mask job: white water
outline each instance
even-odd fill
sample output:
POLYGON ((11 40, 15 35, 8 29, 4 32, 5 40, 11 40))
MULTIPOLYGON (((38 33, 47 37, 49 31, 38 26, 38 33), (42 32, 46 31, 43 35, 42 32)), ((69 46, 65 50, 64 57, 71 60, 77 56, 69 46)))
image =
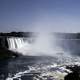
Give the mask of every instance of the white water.
POLYGON ((13 37, 11 38, 6 39, 8 40, 9 50, 11 50, 15 52, 17 52, 24 55, 28 55, 25 53, 27 53, 32 50, 31 49, 29 42, 23 38, 13 37))
POLYGON ((33 80, 40 80, 39 78, 41 78, 41 80, 45 80, 43 76, 46 76, 46 80, 48 80, 47 77, 49 77, 50 75, 53 76, 55 80, 56 80, 56 77, 57 77, 57 80, 60 80, 60 79, 58 79, 58 77, 61 78, 61 77, 59 77, 59 75, 62 75, 63 79, 65 75, 67 75, 67 72, 69 72, 70 73, 71 71, 65 68, 65 66, 62 67, 60 65, 57 65, 57 64, 53 64, 52 65, 50 64, 50 65, 43 65, 43 66, 40 66, 40 65, 27 66, 29 67, 29 70, 26 70, 22 72, 19 72, 17 73, 12 77, 12 75, 9 75, 9 77, 6 78, 6 80, 14 80, 14 79, 17 79, 17 80, 23 80, 20 78, 25 75, 25 74, 27 75, 28 74, 28 75, 33 75, 34 73, 38 73, 39 71, 40 75, 38 76, 38 74, 37 75, 38 77, 36 79, 34 79, 37 76, 33 77, 33 80), (53 69, 54 68, 55 69, 57 67, 58 69, 55 71, 50 72, 50 69, 53 69), (56 74, 54 75, 54 73, 56 74), (59 75, 57 75, 58 73, 59 75), (29 74, 29 73, 31 73, 29 74), (27 74, 26 74, 27 73, 27 74))
POLYGON ((9 49, 12 49, 10 50, 21 48, 23 46, 24 42, 23 38, 19 38, 11 37, 13 38, 8 38, 9 49))
POLYGON ((13 51, 18 52, 24 55, 33 55, 31 56, 36 55, 34 56, 38 55, 36 56, 45 55, 50 55, 48 56, 52 55, 51 56, 56 54, 54 53, 61 53, 63 50, 58 46, 56 46, 55 36, 53 40, 51 36, 52 35, 50 35, 47 33, 39 33, 36 38, 34 43, 30 44, 27 40, 28 39, 25 40, 24 38, 20 38, 16 37, 8 38, 8 41, 9 49, 13 51))
POLYGON ((33 50, 36 52, 47 53, 52 51, 51 43, 50 39, 51 40, 49 35, 40 33, 37 37, 35 43, 33 45, 33 50))
POLYGON ((60 47, 56 46, 56 41, 55 36, 53 40, 52 37, 50 34, 46 33, 39 33, 34 44, 33 45, 33 49, 34 51, 32 52, 39 53, 38 55, 50 55, 48 56, 52 55, 51 56, 55 54, 55 53, 62 52, 62 49, 60 47))

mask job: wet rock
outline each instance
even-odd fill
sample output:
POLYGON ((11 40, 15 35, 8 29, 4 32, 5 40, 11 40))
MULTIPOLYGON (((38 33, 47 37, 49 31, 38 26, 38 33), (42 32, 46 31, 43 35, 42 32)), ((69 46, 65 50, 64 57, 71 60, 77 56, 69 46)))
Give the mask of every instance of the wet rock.
POLYGON ((64 80, 80 80, 80 66, 76 65, 72 66, 67 66, 67 69, 69 69, 73 72, 71 73, 70 73, 66 76, 65 76, 64 80))
POLYGON ((0 48, 0 60, 12 58, 15 58, 19 56, 17 53, 10 51, 6 49, 0 48))
POLYGON ((64 80, 80 80, 79 74, 74 72, 73 73, 69 73, 67 76, 66 75, 64 80))

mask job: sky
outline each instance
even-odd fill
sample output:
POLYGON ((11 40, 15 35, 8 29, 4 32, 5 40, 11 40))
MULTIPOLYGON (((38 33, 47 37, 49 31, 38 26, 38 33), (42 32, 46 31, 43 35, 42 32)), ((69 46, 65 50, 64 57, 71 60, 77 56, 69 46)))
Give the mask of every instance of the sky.
POLYGON ((19 31, 41 31, 58 32, 80 32, 80 0, 0 0, 0 32, 4 32, 19 31))

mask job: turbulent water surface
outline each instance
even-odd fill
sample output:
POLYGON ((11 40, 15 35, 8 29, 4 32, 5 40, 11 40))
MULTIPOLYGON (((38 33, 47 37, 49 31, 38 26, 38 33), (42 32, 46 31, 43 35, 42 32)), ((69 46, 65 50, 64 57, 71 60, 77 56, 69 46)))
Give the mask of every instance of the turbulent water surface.
POLYGON ((1 61, 0 64, 0 80, 64 80, 64 76, 71 72, 71 71, 66 69, 66 65, 73 64, 71 65, 76 64, 80 64, 78 63, 80 60, 77 58, 73 58, 75 57, 71 58, 69 55, 68 57, 60 55, 58 57, 58 55, 53 57, 45 56, 46 57, 38 56, 32 56, 22 57, 22 56, 15 59, 11 59, 6 61, 1 61))

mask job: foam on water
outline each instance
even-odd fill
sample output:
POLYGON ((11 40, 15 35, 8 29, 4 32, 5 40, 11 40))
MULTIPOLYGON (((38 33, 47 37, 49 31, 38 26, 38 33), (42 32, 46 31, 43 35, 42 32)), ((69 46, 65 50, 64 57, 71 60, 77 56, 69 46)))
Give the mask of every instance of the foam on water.
MULTIPOLYGON (((55 80, 57 76, 60 76, 56 74, 64 75, 64 76, 67 75, 66 71, 71 72, 68 70, 64 68, 66 67, 60 67, 59 65, 55 64, 51 65, 48 65, 38 66, 40 65, 33 66, 29 66, 29 70, 26 70, 22 72, 16 73, 13 77, 9 76, 9 77, 5 79, 7 80, 12 80, 16 79, 21 80, 21 76, 28 75, 33 75, 36 73, 40 73, 40 75, 36 74, 38 77, 39 77, 43 78, 41 79, 44 80, 44 76, 46 76, 46 78, 49 76, 51 75, 51 72, 55 80), (50 72, 50 69, 53 69, 53 71, 50 72), (54 69, 58 69, 56 70, 54 71, 54 69), (57 75, 54 75, 55 74, 57 75)), ((35 80, 40 79, 38 78, 36 78, 35 80)), ((37 76, 34 77, 33 76, 33 80, 34 80, 34 78, 37 76)), ((63 77, 63 78, 64 78, 65 77, 63 77)), ((46 79, 46 80, 47 80, 48 79, 46 79)))
POLYGON ((10 73, 6 79, 7 80, 13 80, 17 79, 18 80, 22 80, 22 77, 29 76, 29 77, 32 76, 32 79, 29 80, 41 80, 39 79, 43 80, 47 80, 51 79, 52 80, 57 80, 55 79, 60 80, 64 80, 64 76, 68 75, 66 74, 73 72, 68 69, 66 69, 66 66, 72 65, 71 66, 77 65, 80 66, 80 58, 78 57, 73 58, 75 57, 65 56, 64 57, 60 59, 61 58, 58 58, 58 56, 54 56, 57 58, 59 59, 58 60, 56 60, 60 62, 60 64, 58 62, 53 62, 54 60, 50 63, 46 64, 47 63, 39 63, 39 62, 35 64, 31 65, 27 65, 28 67, 28 69, 21 71, 19 71, 14 74, 12 74, 10 73), (61 62, 59 61, 63 61, 61 62))

